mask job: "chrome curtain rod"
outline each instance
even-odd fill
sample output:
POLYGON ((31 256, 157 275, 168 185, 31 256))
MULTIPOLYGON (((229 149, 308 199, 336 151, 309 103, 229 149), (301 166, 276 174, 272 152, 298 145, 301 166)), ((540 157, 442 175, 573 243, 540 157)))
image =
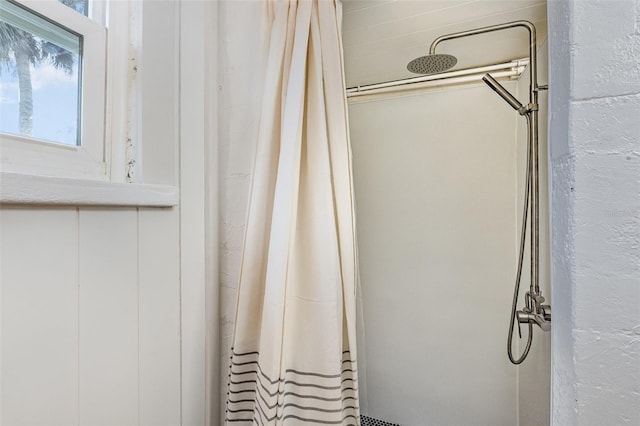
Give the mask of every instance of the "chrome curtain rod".
POLYGON ((422 76, 385 82, 358 86, 347 88, 346 93, 348 98, 352 97, 397 91, 419 89, 419 88, 457 84, 481 80, 485 73, 491 72, 495 78, 515 77, 519 77, 524 71, 529 62, 527 58, 523 59, 519 59, 504 63, 486 66, 470 68, 460 70, 422 76))

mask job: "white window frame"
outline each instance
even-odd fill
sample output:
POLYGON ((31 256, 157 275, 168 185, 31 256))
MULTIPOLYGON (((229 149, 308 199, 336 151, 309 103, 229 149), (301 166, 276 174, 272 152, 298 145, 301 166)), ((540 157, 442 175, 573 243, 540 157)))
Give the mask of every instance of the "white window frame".
POLYGON ((69 146, 26 137, 0 133, 0 202, 12 204, 147 206, 166 207, 178 205, 179 193, 176 184, 145 184, 140 172, 142 160, 140 139, 137 144, 130 142, 140 134, 140 88, 135 76, 137 66, 133 51, 140 48, 139 34, 131 34, 131 28, 141 23, 141 2, 134 0, 94 0, 90 6, 92 18, 87 17, 54 0, 12 0, 83 36, 82 115, 81 146, 69 146), (131 178, 135 170, 138 176, 131 178))
POLYGON ((0 148, 2 155, 2 172, 10 172, 63 177, 108 180, 107 167, 107 159, 105 153, 105 128, 104 124, 105 110, 106 50, 106 28, 94 21, 62 4, 57 1, 15 0, 15 2, 78 34, 83 36, 81 89, 82 93, 80 112, 81 119, 80 146, 66 145, 30 137, 1 133, 0 148))

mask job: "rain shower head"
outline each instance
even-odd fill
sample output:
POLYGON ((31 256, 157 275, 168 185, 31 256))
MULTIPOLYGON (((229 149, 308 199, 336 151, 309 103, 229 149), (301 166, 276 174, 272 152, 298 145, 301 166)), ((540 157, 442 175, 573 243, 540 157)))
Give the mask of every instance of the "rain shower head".
POLYGON ((407 69, 411 72, 419 74, 434 74, 443 72, 455 66, 457 62, 457 58, 454 56, 446 54, 432 54, 420 57, 413 60, 407 65, 407 69))

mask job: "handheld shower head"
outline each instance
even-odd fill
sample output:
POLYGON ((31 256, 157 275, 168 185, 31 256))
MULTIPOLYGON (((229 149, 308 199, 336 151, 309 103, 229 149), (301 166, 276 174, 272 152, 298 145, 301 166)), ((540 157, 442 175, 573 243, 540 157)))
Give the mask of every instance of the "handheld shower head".
POLYGON ((457 58, 454 56, 446 54, 432 54, 420 57, 413 60, 407 65, 407 69, 411 72, 419 74, 434 74, 443 72, 455 66, 457 62, 457 58))
POLYGON ((522 103, 505 88, 496 80, 489 74, 485 74, 482 79, 486 84, 506 101, 511 107, 517 111, 522 115, 523 107, 522 103))

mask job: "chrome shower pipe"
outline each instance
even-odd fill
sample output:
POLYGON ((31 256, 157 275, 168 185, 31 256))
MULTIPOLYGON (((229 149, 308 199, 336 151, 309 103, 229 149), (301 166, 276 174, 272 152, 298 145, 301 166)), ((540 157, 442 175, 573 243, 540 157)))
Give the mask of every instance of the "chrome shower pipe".
POLYGON ((536 92, 537 90, 537 70, 536 33, 535 26, 529 21, 522 20, 474 29, 440 36, 433 41, 430 47, 430 54, 433 55, 438 44, 444 41, 475 35, 519 27, 523 27, 528 30, 530 43, 529 48, 530 70, 530 101, 537 100, 536 92))
POLYGON ((444 35, 435 39, 430 46, 430 54, 435 54, 435 49, 441 42, 470 36, 520 27, 527 29, 529 34, 529 65, 530 73, 529 96, 529 104, 525 106, 529 111, 529 136, 531 140, 532 159, 531 166, 532 217, 531 260, 531 273, 530 292, 534 298, 536 304, 534 308, 538 307, 539 296, 540 292, 539 281, 539 202, 538 147, 538 99, 537 72, 536 31, 535 26, 529 21, 521 20, 444 35))
POLYGON ((528 141, 527 180, 524 214, 522 228, 518 268, 513 300, 507 345, 509 359, 515 364, 520 364, 527 356, 531 346, 532 338, 532 325, 536 324, 544 331, 550 330, 551 310, 549 305, 543 305, 545 298, 540 294, 539 277, 539 184, 538 131, 538 91, 547 87, 539 87, 537 83, 537 67, 536 34, 535 26, 530 22, 521 20, 444 35, 435 39, 430 47, 430 55, 435 54, 436 47, 443 41, 519 27, 527 29, 529 36, 529 101, 527 105, 523 105, 511 93, 488 74, 484 76, 483 81, 506 101, 514 109, 527 118, 528 141), (526 233, 527 203, 531 199, 530 259, 531 269, 530 288, 525 297, 525 306, 521 311, 516 311, 516 307, 522 269, 522 259, 524 248, 524 237, 526 233), (521 324, 527 324, 529 331, 526 347, 520 357, 514 359, 512 351, 512 339, 514 331, 514 323, 518 323, 518 330, 521 324))

